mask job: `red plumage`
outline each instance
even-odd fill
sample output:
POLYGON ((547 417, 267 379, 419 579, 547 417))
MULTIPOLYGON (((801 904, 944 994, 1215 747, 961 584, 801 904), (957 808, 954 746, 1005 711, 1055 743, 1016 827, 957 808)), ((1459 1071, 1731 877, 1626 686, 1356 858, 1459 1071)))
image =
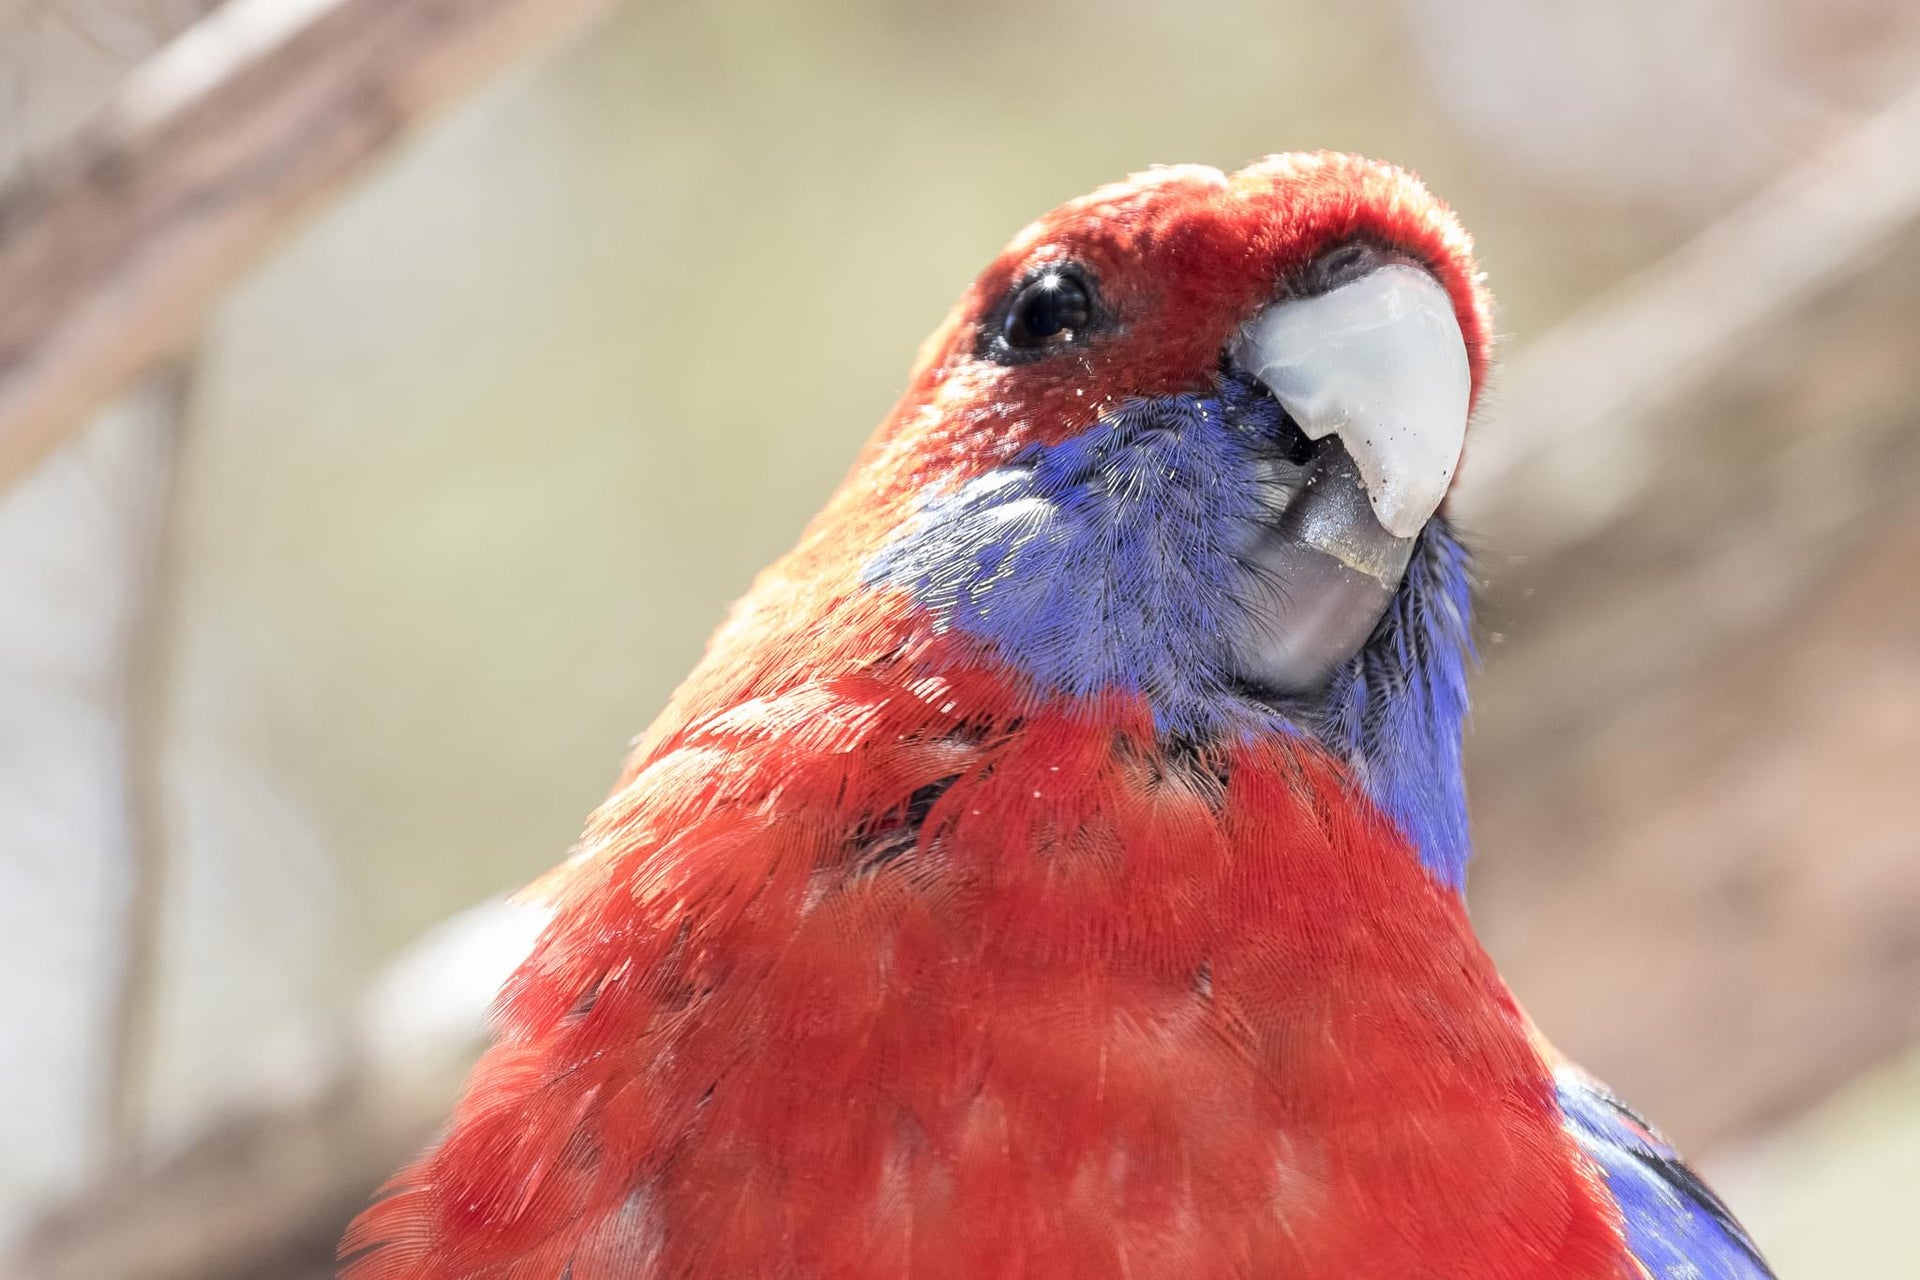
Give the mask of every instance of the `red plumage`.
POLYGON ((547 879, 556 919, 502 996, 499 1041, 479 1065, 446 1134, 351 1228, 349 1280, 632 1280, 636 1277, 1459 1277, 1463 1280, 1632 1277, 1615 1209, 1561 1127, 1550 1069, 1449 889, 1436 881, 1338 761, 1302 737, 1169 745, 1142 698, 1058 699, 932 626, 907 595, 862 584, 862 568, 925 490, 982 473, 1031 444, 1067 437, 1120 399, 1190 390, 1212 374, 1231 327, 1289 271, 1340 239, 1368 237, 1419 257, 1452 292, 1479 383, 1489 330, 1466 239, 1444 209, 1403 173, 1346 156, 1279 157, 1225 179, 1208 169, 1160 169, 1065 207, 1018 237, 928 343, 909 391, 798 548, 761 578, 636 752, 573 859, 547 879), (1063 245, 1100 267, 1139 322, 1083 361, 1000 369, 964 359, 981 314, 1039 252, 1063 245))

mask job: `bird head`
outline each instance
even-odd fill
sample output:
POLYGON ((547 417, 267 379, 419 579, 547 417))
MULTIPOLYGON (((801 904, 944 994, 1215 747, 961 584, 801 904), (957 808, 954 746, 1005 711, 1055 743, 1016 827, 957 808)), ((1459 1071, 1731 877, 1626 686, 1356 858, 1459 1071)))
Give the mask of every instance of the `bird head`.
MULTIPOLYGON (((1399 586, 1419 535, 1445 498, 1460 460, 1471 402, 1486 363, 1487 317, 1466 237, 1448 211, 1405 172, 1350 156, 1277 156, 1230 175, 1195 166, 1156 169, 1067 204, 1024 230, 977 280, 928 350, 906 410, 892 421, 878 469, 900 468, 923 501, 919 523, 887 558, 881 579, 908 582, 942 617, 983 624, 1017 665, 1048 667, 1046 683, 1090 692, 1089 675, 1125 677, 1075 639, 1140 656, 1150 649, 1185 671, 1282 698, 1313 691, 1370 636, 1399 586), (1229 644, 1224 652, 1179 629, 1182 617, 1229 644), (1193 607, 1168 609, 1183 591, 1193 607), (1207 563, 1226 555, 1239 571, 1207 563)), ((1133 683, 1151 694, 1168 672, 1139 668, 1133 683)))
POLYGON ((1439 514, 1457 469, 1488 354, 1488 307, 1464 231, 1411 174, 1349 155, 1272 156, 1231 175, 1200 166, 1159 167, 1066 204, 1024 229, 977 279, 924 348, 908 390, 796 552, 769 572, 718 638, 707 667, 729 673, 725 697, 700 678, 682 693, 697 713, 842 660, 904 662, 917 670, 968 664, 1007 673, 1016 686, 1003 720, 1038 702, 1148 718, 1162 741, 1196 744, 1291 734, 1342 759, 1453 880, 1465 858, 1464 808, 1457 776, 1467 625, 1466 563, 1439 514))

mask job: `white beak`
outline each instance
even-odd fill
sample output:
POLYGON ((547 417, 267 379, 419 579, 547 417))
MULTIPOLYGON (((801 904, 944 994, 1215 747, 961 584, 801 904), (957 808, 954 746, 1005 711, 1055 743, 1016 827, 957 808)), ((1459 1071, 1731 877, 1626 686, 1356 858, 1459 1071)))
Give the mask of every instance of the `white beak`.
POLYGON ((1420 531, 1446 494, 1463 449, 1471 390, 1470 361, 1450 296, 1430 274, 1412 265, 1392 264, 1324 294, 1274 303, 1241 328, 1232 346, 1233 359, 1267 386, 1308 438, 1317 440, 1336 432, 1357 467, 1379 524, 1395 538, 1412 538, 1420 531))

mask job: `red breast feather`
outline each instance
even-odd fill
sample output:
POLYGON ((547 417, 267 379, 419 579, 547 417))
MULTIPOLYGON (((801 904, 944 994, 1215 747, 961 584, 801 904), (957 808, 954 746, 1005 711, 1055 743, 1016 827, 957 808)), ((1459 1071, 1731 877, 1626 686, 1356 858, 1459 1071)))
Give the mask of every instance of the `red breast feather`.
POLYGON ((708 718, 651 763, 597 815, 546 939, 506 993, 501 1038, 478 1070, 447 1137, 357 1223, 346 1247, 385 1242, 347 1272, 355 1280, 396 1277, 885 1276, 1603 1277, 1624 1275, 1616 1225, 1560 1129, 1550 1078, 1451 893, 1439 888, 1321 758, 1265 743, 1169 758, 1137 713, 981 715, 1015 698, 989 675, 897 682, 878 670, 848 674, 708 718))

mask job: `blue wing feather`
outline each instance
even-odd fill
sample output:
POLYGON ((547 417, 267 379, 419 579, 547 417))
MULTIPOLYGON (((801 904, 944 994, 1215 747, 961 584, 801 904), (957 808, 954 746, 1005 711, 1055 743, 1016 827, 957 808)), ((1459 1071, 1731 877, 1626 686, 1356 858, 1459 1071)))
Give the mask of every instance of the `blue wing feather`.
POLYGON ((1555 1076, 1566 1128, 1602 1172, 1608 1189, 1622 1211, 1629 1249, 1654 1280, 1777 1280, 1753 1242, 1728 1209, 1656 1131, 1597 1082, 1572 1067, 1562 1067, 1555 1076))

